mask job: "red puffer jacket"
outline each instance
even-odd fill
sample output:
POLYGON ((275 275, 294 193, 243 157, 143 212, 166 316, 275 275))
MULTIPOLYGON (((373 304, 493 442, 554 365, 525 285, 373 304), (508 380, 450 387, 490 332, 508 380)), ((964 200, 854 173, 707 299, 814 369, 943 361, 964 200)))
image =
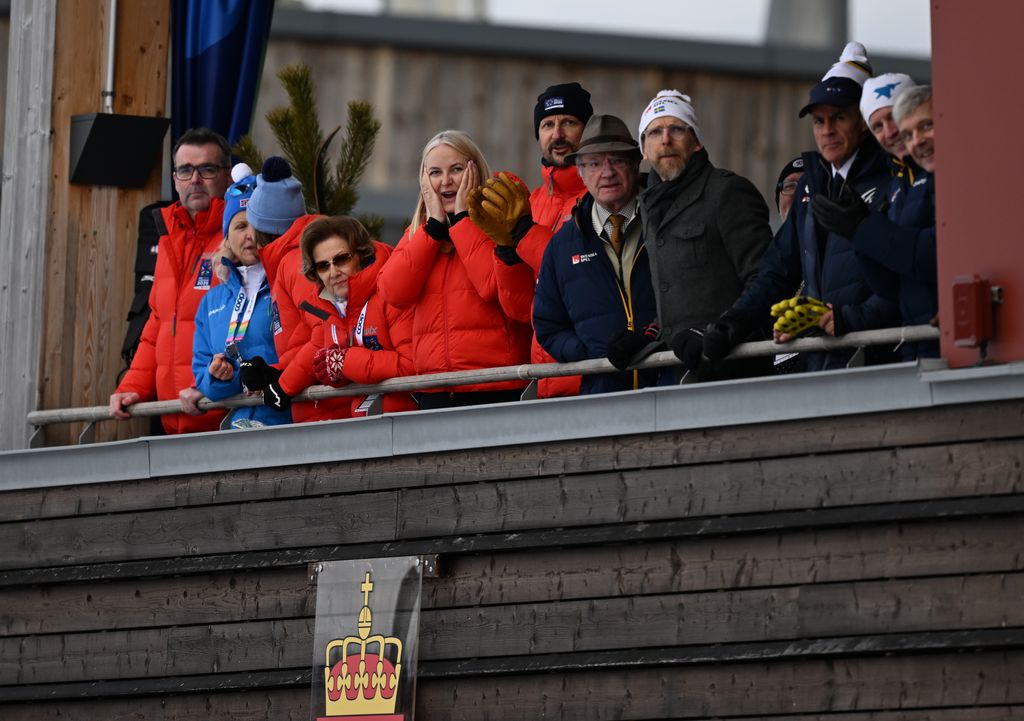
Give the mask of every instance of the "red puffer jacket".
MULTIPOLYGON (((302 234, 309 223, 322 216, 316 215, 306 215, 297 219, 285 233, 259 251, 271 290, 272 310, 272 326, 278 358, 275 368, 285 369, 297 353, 310 339, 312 327, 320 320, 308 318, 299 309, 303 302, 315 302, 320 289, 302 274, 299 244, 302 234)), ((292 415, 294 423, 321 420, 321 413, 313 402, 303 402, 292 405, 292 415)))
MULTIPOLYGON (((191 364, 196 311, 207 290, 217 283, 213 263, 223 237, 222 226, 223 200, 213 198, 210 210, 197 213, 194 221, 179 201, 161 210, 165 231, 159 240, 157 260, 149 301, 151 314, 144 328, 136 354, 128 371, 115 392, 137 392, 142 401, 161 400, 177 400, 180 391, 195 385, 191 364)), ((217 430, 225 411, 209 411, 201 416, 166 415, 161 418, 165 431, 170 434, 217 430)))
MULTIPOLYGON (((416 374, 467 370, 521 364, 528 356, 530 326, 507 318, 500 305, 494 273, 492 241, 466 217, 449 227, 450 241, 439 242, 430 237, 423 226, 408 229, 378 278, 378 290, 385 301, 399 307, 413 307, 413 325, 414 362, 416 374)), ((523 388, 522 380, 499 383, 440 388, 435 391, 495 391, 523 388)))
MULTIPOLYGON (((348 279, 349 294, 346 317, 342 317, 326 292, 322 292, 315 302, 303 306, 303 315, 317 320, 310 339, 296 354, 280 379, 283 391, 294 396, 310 385, 319 384, 313 371, 312 357, 318 349, 333 345, 348 347, 342 373, 349 382, 363 384, 379 383, 390 378, 414 374, 412 339, 413 308, 400 309, 385 303, 377 290, 377 278, 393 251, 389 246, 375 241, 375 261, 348 279)), ((349 417, 362 414, 356 411, 366 396, 325 400, 317 402, 318 420, 349 417)), ((409 393, 392 393, 384 396, 384 412, 415 410, 417 406, 409 393)))
MULTIPOLYGON (((517 246, 515 250, 525 263, 509 266, 498 258, 494 257, 495 271, 501 304, 506 313, 515 320, 531 322, 534 291, 544 252, 551 237, 572 214, 573 209, 580 198, 587 192, 575 166, 562 167, 544 166, 541 171, 545 182, 532 191, 530 198, 531 211, 535 224, 517 246)), ((571 376, 538 380, 538 397, 572 396, 579 395, 580 376, 571 376)), ((533 337, 531 344, 531 363, 550 363, 555 361, 533 337)))

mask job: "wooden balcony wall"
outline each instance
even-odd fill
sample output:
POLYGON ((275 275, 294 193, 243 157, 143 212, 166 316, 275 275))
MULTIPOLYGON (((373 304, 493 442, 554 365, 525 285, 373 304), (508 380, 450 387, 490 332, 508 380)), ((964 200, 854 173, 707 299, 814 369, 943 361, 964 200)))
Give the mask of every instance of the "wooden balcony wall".
POLYGON ((424 581, 416 716, 420 721, 486 719, 490 721, 738 718, 783 721, 989 721, 1024 718, 1024 442, 1024 402, 1013 400, 921 409, 284 467, 0 493, 0 717, 7 721, 115 719, 300 721, 307 719, 315 594, 309 568, 317 560, 439 553, 441 575, 424 581))

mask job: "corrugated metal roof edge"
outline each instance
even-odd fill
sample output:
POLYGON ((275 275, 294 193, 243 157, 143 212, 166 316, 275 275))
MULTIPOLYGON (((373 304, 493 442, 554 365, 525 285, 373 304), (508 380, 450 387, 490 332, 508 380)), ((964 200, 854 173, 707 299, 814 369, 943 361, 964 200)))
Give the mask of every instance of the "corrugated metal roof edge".
POLYGON ((604 395, 390 415, 380 417, 249 430, 148 438, 94 445, 0 453, 0 491, 327 462, 681 430, 902 410, 973 402, 1024 399, 1024 361, 1011 364, 952 370, 937 365, 916 363, 682 386, 604 395))

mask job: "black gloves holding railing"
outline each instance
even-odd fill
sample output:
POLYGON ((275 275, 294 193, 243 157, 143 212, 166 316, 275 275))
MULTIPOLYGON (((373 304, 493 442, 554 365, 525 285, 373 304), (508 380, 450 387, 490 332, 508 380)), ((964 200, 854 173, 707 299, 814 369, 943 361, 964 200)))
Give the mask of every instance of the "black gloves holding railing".
POLYGON ((242 359, 239 364, 243 386, 251 392, 263 391, 263 399, 264 405, 280 411, 287 410, 291 405, 291 397, 283 391, 279 383, 281 371, 266 363, 262 357, 255 355, 252 359, 242 359))

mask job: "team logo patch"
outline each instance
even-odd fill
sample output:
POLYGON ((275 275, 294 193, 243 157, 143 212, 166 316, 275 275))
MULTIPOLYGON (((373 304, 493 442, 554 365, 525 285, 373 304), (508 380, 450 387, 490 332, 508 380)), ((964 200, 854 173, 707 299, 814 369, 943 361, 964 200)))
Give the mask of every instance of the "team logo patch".
POLYGON ((582 263, 589 262, 597 256, 597 252, 592 252, 590 253, 573 255, 571 258, 573 266, 582 263))
POLYGON ((546 100, 545 99, 544 110, 547 111, 558 108, 564 108, 564 99, 561 97, 553 97, 546 100))

